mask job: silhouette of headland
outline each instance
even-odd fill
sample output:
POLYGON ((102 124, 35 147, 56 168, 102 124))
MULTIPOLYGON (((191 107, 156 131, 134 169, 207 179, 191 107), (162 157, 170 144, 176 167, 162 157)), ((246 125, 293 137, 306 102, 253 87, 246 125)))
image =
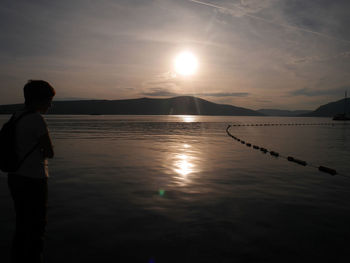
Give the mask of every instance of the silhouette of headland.
POLYGON ((350 116, 350 99, 344 99, 346 98, 333 102, 328 103, 317 108, 316 110, 306 114, 298 115, 301 117, 332 117, 337 114, 345 112, 344 111, 344 103, 346 102, 347 105, 346 110, 346 114, 350 116))

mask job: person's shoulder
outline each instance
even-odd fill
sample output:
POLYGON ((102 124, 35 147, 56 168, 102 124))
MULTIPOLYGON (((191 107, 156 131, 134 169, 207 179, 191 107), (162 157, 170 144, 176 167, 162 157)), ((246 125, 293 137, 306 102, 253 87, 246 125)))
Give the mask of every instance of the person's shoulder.
POLYGON ((33 113, 28 114, 31 115, 34 120, 39 123, 46 125, 46 123, 45 118, 42 116, 43 115, 37 112, 35 112, 33 113))
POLYGON ((37 112, 31 112, 27 115, 32 116, 35 118, 42 120, 44 120, 44 118, 41 113, 37 112))
POLYGON ((36 112, 32 113, 29 113, 26 117, 25 115, 26 123, 25 125, 28 127, 28 126, 32 127, 30 129, 39 137, 47 133, 48 133, 48 129, 47 124, 44 118, 40 113, 36 112))
POLYGON ((23 121, 26 122, 30 123, 30 124, 35 126, 36 125, 45 125, 46 127, 46 122, 43 116, 38 112, 31 112, 23 113, 25 112, 21 113, 26 115, 24 116, 23 117, 23 121))
POLYGON ((18 118, 23 114, 25 113, 25 110, 19 110, 15 112, 14 111, 13 116, 14 118, 18 118))

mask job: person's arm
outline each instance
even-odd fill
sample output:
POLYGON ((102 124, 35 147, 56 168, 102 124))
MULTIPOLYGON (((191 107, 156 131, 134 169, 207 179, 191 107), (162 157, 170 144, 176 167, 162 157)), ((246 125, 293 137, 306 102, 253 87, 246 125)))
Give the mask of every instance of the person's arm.
POLYGON ((52 143, 51 139, 49 135, 49 133, 47 133, 45 134, 39 138, 39 147, 42 149, 44 157, 49 158, 53 158, 54 156, 54 152, 52 143))

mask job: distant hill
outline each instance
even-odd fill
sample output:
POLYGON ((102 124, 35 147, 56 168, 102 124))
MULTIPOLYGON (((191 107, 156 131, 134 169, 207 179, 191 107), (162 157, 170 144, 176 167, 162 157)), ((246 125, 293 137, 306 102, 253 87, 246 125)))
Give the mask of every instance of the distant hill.
POLYGON ((344 113, 344 105, 346 99, 346 101, 346 111, 347 115, 350 115, 350 99, 347 99, 344 98, 344 99, 326 104, 321 106, 314 111, 313 111, 309 113, 300 115, 300 116, 311 117, 332 117, 337 114, 342 113, 344 113))
POLYGON ((270 116, 278 116, 291 117, 298 116, 302 114, 306 114, 312 112, 309 110, 299 110, 291 111, 287 110, 271 109, 260 109, 257 111, 265 115, 270 116))
MULTIPOLYGON (((53 107, 50 109, 49 114, 100 114, 105 115, 109 114, 130 115, 205 115, 228 116, 262 116, 263 114, 253 110, 229 105, 213 103, 202 99, 190 96, 182 96, 165 99, 158 99, 146 98, 122 100, 90 100, 68 101, 53 101, 53 107)), ((22 103, 21 104, 5 105, 0 106, 0 114, 9 114, 23 107, 22 103)))

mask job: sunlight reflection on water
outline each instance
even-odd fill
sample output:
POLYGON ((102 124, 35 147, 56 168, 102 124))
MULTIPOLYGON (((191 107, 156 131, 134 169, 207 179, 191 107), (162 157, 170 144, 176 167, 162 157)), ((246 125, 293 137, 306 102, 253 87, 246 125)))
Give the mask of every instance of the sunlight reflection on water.
POLYGON ((179 116, 182 120, 184 122, 192 122, 196 121, 196 116, 190 115, 183 115, 179 116))
POLYGON ((193 163, 192 165, 189 161, 190 157, 189 156, 184 154, 177 155, 178 161, 175 162, 175 167, 177 167, 178 168, 174 169, 177 173, 185 177, 187 175, 192 172, 193 172, 192 167, 193 169, 193 163))
POLYGON ((193 156, 197 153, 194 153, 191 149, 191 145, 187 143, 183 144, 179 147, 178 151, 173 153, 172 164, 172 169, 175 173, 173 176, 175 183, 181 186, 185 186, 191 183, 191 174, 200 171, 198 166, 196 165, 195 161, 198 157, 193 156))

